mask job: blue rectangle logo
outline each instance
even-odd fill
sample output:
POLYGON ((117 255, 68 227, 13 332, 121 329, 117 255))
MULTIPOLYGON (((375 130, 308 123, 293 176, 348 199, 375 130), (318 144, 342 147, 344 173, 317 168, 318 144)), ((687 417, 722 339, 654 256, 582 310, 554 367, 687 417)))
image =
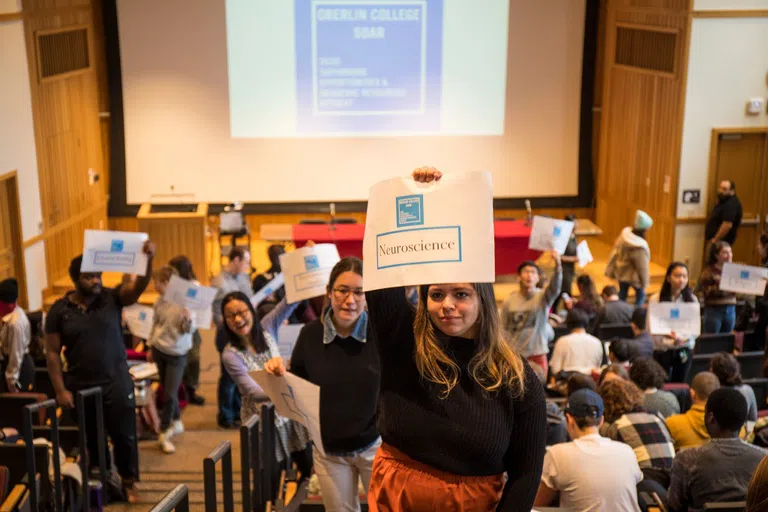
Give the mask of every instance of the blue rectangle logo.
POLYGON ((557 225, 555 225, 553 231, 553 236, 556 237, 560 237, 562 230, 561 226, 557 225))
POLYGON ((111 245, 110 251, 113 252, 122 252, 124 248, 124 241, 122 240, 112 240, 111 245))
POLYGON ((744 280, 748 280, 750 277, 750 272, 747 270, 744 270, 740 271, 740 278, 744 280))
POLYGON ((673 320, 680 319, 680 311, 678 308, 674 308, 670 310, 670 319, 675 319, 673 320))
POLYGON ((423 225, 424 223, 424 215, 423 194, 416 194, 415 195, 401 196, 397 197, 396 200, 397 227, 423 225))
POLYGON ((139 320, 141 321, 145 321, 147 316, 146 312, 140 312, 139 315, 139 320))
POLYGON ((304 257, 304 261, 306 270, 309 271, 319 269, 319 263, 317 255, 309 255, 304 257))
POLYGON ((195 288, 189 288, 186 293, 186 297, 190 299, 195 299, 197 295, 198 290, 195 288))

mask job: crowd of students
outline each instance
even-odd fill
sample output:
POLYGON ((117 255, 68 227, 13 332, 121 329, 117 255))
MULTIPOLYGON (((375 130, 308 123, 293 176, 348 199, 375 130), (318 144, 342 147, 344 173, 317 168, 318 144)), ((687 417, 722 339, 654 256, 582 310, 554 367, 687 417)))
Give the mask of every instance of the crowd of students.
MULTIPOLYGON (((695 338, 687 335, 653 336, 646 330, 645 288, 648 283, 649 250, 644 237, 653 220, 639 211, 633 226, 622 231, 608 268, 620 287, 606 286, 599 297, 590 277, 573 275, 573 255, 553 253, 554 269, 545 288, 538 264, 526 260, 518 269, 520 287, 497 309, 492 283, 449 283, 363 292, 362 261, 344 257, 332 270, 323 304, 287 303, 279 290, 255 308, 251 298, 280 271, 278 247, 270 248, 271 268, 252 282, 249 250, 233 247, 227 265, 212 283, 218 289, 212 310, 221 360, 218 424, 227 429, 252 416, 269 397, 248 373, 261 369, 279 376, 288 371, 321 387, 320 415, 324 453, 313 449, 306 427, 276 414, 276 460, 293 459, 304 478, 316 472, 326 510, 359 510, 359 485, 368 493, 369 510, 483 510, 526 511, 557 502, 570 510, 639 511, 638 490, 658 493, 673 511, 700 510, 705 502, 745 499, 750 478, 756 475, 750 499, 757 500, 766 492, 757 467, 766 452, 742 439, 757 419, 757 404, 753 390, 742 381, 736 359, 726 352, 713 357, 709 371, 693 376, 689 408, 683 412, 680 398, 662 389, 668 380, 683 382, 689 373, 695 338), (277 346, 277 329, 286 321, 305 322, 290 358, 283 360, 277 346), (631 324, 633 337, 612 342, 607 354, 598 334, 602 325, 631 324), (554 337, 551 310, 557 304, 563 307, 568 333, 551 346, 554 337), (561 391, 567 398, 563 410, 545 396, 561 391), (565 294, 575 278, 579 293, 578 301, 565 294), (625 302, 630 289, 635 291, 635 307, 625 302)), ((135 303, 152 278, 160 297, 154 307, 154 323, 147 343, 149 359, 158 365, 162 394, 158 446, 168 454, 175 450, 171 437, 183 431, 177 390, 183 385, 194 403, 203 403, 197 393, 200 337, 193 314, 161 297, 173 274, 194 282, 190 261, 181 255, 153 273, 154 245, 149 241, 143 249, 149 257, 146 274, 113 289, 102 288, 101 274, 80 272, 81 258, 74 258, 69 271, 76 289, 55 303, 45 322, 48 367, 59 405, 73 407, 73 392, 96 385, 103 389, 106 430, 127 498, 136 497, 133 422, 133 383, 128 371, 122 334, 121 309, 135 303), (62 348, 68 372, 62 373, 62 348)), ((731 327, 736 298, 722 295, 717 286, 722 265, 733 257, 725 241, 712 244, 712 259, 698 285, 706 324, 717 331, 731 327)), ((685 264, 670 264, 661 290, 649 302, 697 302, 685 264)), ((0 311, 7 338, 14 340, 29 327, 16 309, 13 282, 0 284, 0 311)), ((13 342, 2 343, 7 387, 23 387, 23 351, 13 342)), ((440 171, 423 167, 413 173, 414 180, 426 183, 441 179, 440 171)), ((765 315, 765 302, 757 301, 757 316, 765 315)), ((763 256, 768 258, 768 240, 761 238, 763 256)), ((93 454, 97 440, 91 434, 88 448, 93 454)), ((86 421, 96 422, 92 411, 86 421)))

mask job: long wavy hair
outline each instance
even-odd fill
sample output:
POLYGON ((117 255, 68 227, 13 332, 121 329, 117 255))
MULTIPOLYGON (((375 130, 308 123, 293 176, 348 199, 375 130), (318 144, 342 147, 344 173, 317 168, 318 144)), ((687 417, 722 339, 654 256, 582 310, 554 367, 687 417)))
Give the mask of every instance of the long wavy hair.
POLYGON ((602 301, 598 293, 593 279, 587 274, 578 275, 576 282, 581 296, 581 300, 585 301, 591 304, 596 308, 602 307, 602 301))
POLYGON ((197 279, 191 260, 185 255, 179 255, 174 257, 170 260, 168 264, 177 270, 179 274, 183 279, 193 281, 197 279))
MULTIPOLYGON (((223 298, 221 308, 222 316, 224 316, 225 308, 229 303, 237 300, 243 302, 249 310, 253 319, 253 323, 248 341, 257 353, 267 352, 267 343, 257 314, 250 300, 243 292, 236 291, 228 294, 223 298)), ((243 351, 248 349, 246 342, 238 336, 235 332, 231 330, 225 318, 223 326, 226 337, 230 344, 238 350, 243 351)))
POLYGON ((721 250, 727 247, 731 247, 729 243, 721 240, 716 242, 711 245, 709 255, 708 253, 707 265, 712 266, 717 264, 719 254, 721 250))
POLYGON ((611 424, 625 414, 643 410, 641 406, 644 395, 642 391, 633 382, 624 380, 611 380, 603 384, 600 388, 600 394, 604 402, 604 415, 606 424, 611 424))
POLYGON ((678 268, 684 268, 689 277, 689 282, 683 290, 682 289, 681 295, 684 302, 695 302, 693 291, 690 286, 690 273, 686 264, 682 262, 677 261, 670 263, 666 271, 665 279, 660 291, 659 300, 661 302, 672 302, 672 292, 671 285, 669 281, 671 274, 678 268))
MULTIPOLYGON (((478 334, 475 340, 475 354, 469 364, 469 371, 473 379, 488 392, 507 390, 519 397, 524 391, 525 372, 522 357, 512 349, 509 343, 505 338, 500 327, 493 288, 491 283, 473 283, 472 285, 479 298, 478 334)), ((446 398, 457 384, 460 377, 460 368, 456 363, 444 350, 437 334, 439 329, 432 323, 427 307, 429 285, 421 285, 419 289, 419 302, 416 310, 414 324, 415 346, 415 361, 420 374, 425 379, 443 387, 442 398, 446 398)))

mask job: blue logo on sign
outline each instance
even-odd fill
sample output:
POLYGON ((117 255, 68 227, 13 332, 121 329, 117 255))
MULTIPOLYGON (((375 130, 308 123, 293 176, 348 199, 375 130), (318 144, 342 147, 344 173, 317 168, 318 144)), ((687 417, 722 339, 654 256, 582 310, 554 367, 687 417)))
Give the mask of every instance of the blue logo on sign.
POLYGON ((555 225, 557 226, 554 226, 553 235, 555 237, 560 237, 562 230, 562 229, 559 225, 555 225))
POLYGON ((310 255, 304 257, 305 266, 307 271, 309 271, 319 269, 319 264, 318 257, 315 255, 310 255))
POLYGON ((748 280, 750 277, 750 272, 746 270, 742 270, 741 272, 740 270, 740 278, 746 280, 748 280))
POLYGON ((146 320, 146 312, 143 312, 139 313, 139 320, 142 321, 146 320))
POLYGON ((198 290, 195 288, 189 288, 186 293, 186 297, 191 299, 195 299, 197 295, 198 290))
POLYGON ((122 252, 124 248, 124 242, 121 240, 112 240, 111 244, 111 248, 110 251, 113 252, 122 252))
POLYGON ((423 194, 417 194, 415 195, 401 196, 396 198, 397 227, 420 225, 424 224, 423 194))
POLYGON ((676 308, 670 310, 670 318, 673 319, 679 319, 680 317, 680 310, 676 308))

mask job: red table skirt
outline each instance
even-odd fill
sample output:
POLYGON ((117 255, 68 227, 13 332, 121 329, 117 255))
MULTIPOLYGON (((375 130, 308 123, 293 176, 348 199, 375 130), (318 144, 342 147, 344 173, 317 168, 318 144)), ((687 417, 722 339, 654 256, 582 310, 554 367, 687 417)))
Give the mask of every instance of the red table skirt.
MULTIPOLYGON (((494 221, 495 235, 495 265, 496 275, 513 274, 517 272, 517 268, 520 263, 527 260, 536 260, 541 252, 527 248, 531 229, 522 221, 494 221)), ((317 243, 333 243, 337 246, 341 257, 352 256, 362 258, 365 227, 363 224, 341 224, 333 226, 316 224, 300 224, 292 226, 292 238, 297 247, 301 247, 311 240, 317 243)))

